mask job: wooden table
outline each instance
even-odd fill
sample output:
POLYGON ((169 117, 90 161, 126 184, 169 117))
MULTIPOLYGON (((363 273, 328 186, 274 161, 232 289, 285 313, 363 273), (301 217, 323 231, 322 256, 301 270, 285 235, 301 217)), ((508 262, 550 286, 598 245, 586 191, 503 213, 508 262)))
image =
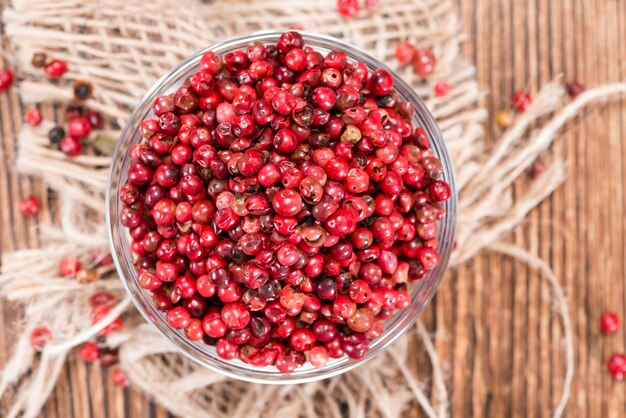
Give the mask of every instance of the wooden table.
MULTIPOLYGON (((626 352, 626 334, 624 327, 613 337, 600 336, 598 320, 602 310, 613 309, 626 319, 626 195, 623 187, 626 173, 626 100, 589 110, 588 115, 567 125, 551 153, 565 157, 570 161, 568 182, 530 215, 527 221, 509 237, 549 261, 566 291, 574 328, 576 352, 576 375, 566 416, 571 417, 607 418, 626 416, 626 383, 612 382, 605 370, 606 361, 613 352, 626 352)), ((454 417, 549 417, 561 393, 564 370, 561 325, 551 306, 548 287, 535 272, 499 256, 484 254, 445 281, 424 319, 430 329, 443 330, 448 338, 438 342, 437 350, 449 367, 447 382, 452 394, 454 417)), ((618 0, 457 0, 458 12, 469 36, 464 48, 468 58, 476 63, 480 82, 490 94, 484 99, 492 115, 498 109, 509 107, 512 91, 524 88, 535 89, 560 74, 590 86, 626 79, 626 1, 618 0)), ((134 391, 114 388, 101 370, 87 368, 75 358, 67 366, 57 388, 42 416, 53 418, 122 417, 167 417, 167 413, 134 391)), ((14 90, 0 94, 1 145, 0 150, 0 251, 6 251, 36 245, 35 222, 21 217, 17 209, 18 198, 32 193, 45 198, 45 191, 40 182, 14 174, 15 137, 23 112, 14 90)), ((2 303, 0 319, 0 359, 4 358, 12 340, 11 326, 16 315, 9 305, 2 303)), ((487 127, 488 132, 499 133, 492 116, 487 127)), ((50 216, 45 209, 38 219, 47 220, 50 216)), ((53 117, 53 109, 46 109, 46 117, 53 117)))

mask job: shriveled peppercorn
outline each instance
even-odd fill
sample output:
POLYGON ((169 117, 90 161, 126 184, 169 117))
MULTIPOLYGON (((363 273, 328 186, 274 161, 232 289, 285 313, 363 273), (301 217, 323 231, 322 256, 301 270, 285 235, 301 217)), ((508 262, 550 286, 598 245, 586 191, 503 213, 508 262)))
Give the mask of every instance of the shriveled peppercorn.
POLYGON ((35 52, 32 57, 31 61, 32 65, 36 68, 43 68, 46 66, 47 62, 47 57, 46 53, 42 52, 35 52))

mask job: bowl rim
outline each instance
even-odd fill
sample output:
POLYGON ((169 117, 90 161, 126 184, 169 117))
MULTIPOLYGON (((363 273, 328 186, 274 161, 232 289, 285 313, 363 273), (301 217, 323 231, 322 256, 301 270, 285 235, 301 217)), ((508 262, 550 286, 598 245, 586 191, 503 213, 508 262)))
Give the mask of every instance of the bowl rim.
POLYGON ((394 76, 394 90, 401 92, 404 99, 414 104, 416 110, 413 120, 419 119, 419 126, 426 130, 431 140, 431 148, 442 163, 445 180, 450 184, 452 195, 444 204, 446 214, 440 225, 438 238, 446 238, 439 241, 440 263, 424 278, 419 281, 412 292, 413 297, 409 309, 395 313, 385 324, 385 331, 374 340, 369 352, 361 359, 355 360, 344 357, 332 361, 333 368, 326 370, 327 366, 318 369, 306 364, 289 375, 278 372, 262 373, 263 368, 251 367, 238 359, 231 361, 223 360, 200 349, 206 359, 196 358, 189 349, 198 344, 188 340, 182 335, 182 330, 175 330, 165 322, 163 314, 155 311, 153 305, 148 305, 153 311, 151 316, 139 299, 146 296, 131 288, 130 281, 136 279, 136 271, 123 265, 132 255, 119 251, 115 241, 120 235, 118 214, 119 198, 117 191, 125 174, 122 169, 124 164, 128 162, 128 155, 118 158, 126 145, 132 145, 137 130, 132 126, 146 117, 152 110, 146 111, 146 104, 168 89, 162 89, 166 83, 173 81, 171 88, 189 71, 193 71, 204 53, 211 50, 223 53, 230 49, 239 49, 249 42, 257 40, 272 44, 276 42, 271 39, 277 38, 288 30, 263 30, 226 38, 192 54, 155 82, 134 109, 121 132, 113 157, 107 180, 106 200, 106 222, 107 236, 116 270, 126 290, 138 311, 149 324, 181 353, 191 360, 213 371, 228 377, 253 383, 274 384, 290 384, 310 382, 339 375, 367 362, 387 349, 412 327, 434 296, 447 268, 453 244, 456 221, 457 195, 453 165, 442 134, 434 118, 414 89, 394 71, 369 53, 342 40, 328 35, 305 31, 298 31, 307 43, 317 50, 325 48, 341 48, 349 58, 365 62, 369 69, 373 68, 368 64, 375 64, 376 68, 384 69, 394 76), (423 289, 425 293, 419 301, 415 296, 423 289), (390 329, 386 327, 393 320, 390 329), (159 325, 154 317, 160 319, 159 325), (405 319, 403 323, 398 318, 405 319), (160 325, 165 324, 164 330, 160 325))

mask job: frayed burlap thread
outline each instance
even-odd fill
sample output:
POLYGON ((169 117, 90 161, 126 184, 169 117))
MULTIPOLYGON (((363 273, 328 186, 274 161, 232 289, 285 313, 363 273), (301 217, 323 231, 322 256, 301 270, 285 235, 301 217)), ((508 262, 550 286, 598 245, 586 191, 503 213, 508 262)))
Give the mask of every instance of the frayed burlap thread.
MULTIPOLYGON (((459 197, 458 245, 451 262, 453 266, 466 262, 486 247, 539 267, 555 290, 565 328, 567 372, 562 398, 553 416, 560 417, 567 401, 573 371, 571 329, 563 294, 549 269, 521 249, 498 243, 500 239, 522 221, 527 213, 564 181, 564 161, 551 161, 546 172, 520 197, 512 199, 511 186, 552 142, 558 129, 584 105, 626 90, 624 84, 590 90, 562 109, 542 130, 528 131, 540 116, 550 115, 564 103, 564 90, 558 79, 544 87, 530 107, 489 151, 485 148, 483 123, 487 112, 479 104, 482 94, 475 80, 475 68, 459 55, 463 37, 450 0, 386 0, 384 10, 361 11, 356 19, 344 20, 335 12, 335 0, 298 3, 290 0, 216 1, 206 6, 194 1, 185 2, 125 0, 13 0, 3 19, 23 81, 18 85, 23 103, 65 102, 71 98, 71 82, 82 78, 94 83, 94 97, 86 104, 100 111, 120 127, 151 84, 187 55, 223 38, 261 29, 285 28, 296 23, 308 30, 333 35, 362 48, 391 65, 422 96, 440 125, 455 164, 459 197), (399 68, 392 56, 397 42, 406 39, 419 46, 432 47, 439 60, 434 76, 427 80, 419 79, 410 68, 399 68), (68 62, 70 70, 59 84, 50 84, 30 62, 33 53, 42 51, 68 62), (454 88, 445 98, 432 94, 433 80, 446 79, 454 88)), ((120 348, 120 360, 133 385, 173 412, 186 418, 335 417, 361 418, 366 416, 401 417, 411 405, 418 403, 428 418, 444 418, 450 415, 445 369, 435 351, 432 339, 421 322, 387 352, 345 375, 321 382, 286 387, 257 385, 234 381, 204 369, 178 353, 174 347, 143 322, 124 295, 119 279, 111 268, 100 268, 102 280, 86 285, 56 275, 56 267, 63 256, 77 253, 88 264, 93 251, 107 247, 104 223, 104 196, 110 157, 81 156, 70 159, 48 147, 46 134, 52 125, 46 121, 36 129, 25 125, 19 134, 17 168, 22 173, 41 176, 61 201, 59 224, 38 226, 42 247, 5 255, 0 285, 1 295, 24 306, 24 319, 16 346, 0 377, 0 395, 14 390, 12 406, 6 417, 34 418, 52 390, 69 350, 96 335, 116 315, 124 313, 125 329, 107 336, 107 344, 120 348), (87 298, 98 288, 117 293, 120 303, 99 324, 91 325, 87 298), (432 384, 423 383, 407 363, 411 341, 420 340, 431 362, 432 384), (55 339, 44 348, 38 363, 28 341, 30 331, 41 324, 52 328, 55 339)))

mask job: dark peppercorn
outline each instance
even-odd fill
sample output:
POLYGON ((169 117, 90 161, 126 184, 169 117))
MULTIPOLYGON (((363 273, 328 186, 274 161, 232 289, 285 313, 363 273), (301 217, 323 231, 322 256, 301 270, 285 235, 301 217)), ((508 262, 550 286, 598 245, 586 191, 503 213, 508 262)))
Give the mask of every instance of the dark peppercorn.
POLYGON ((93 91, 93 87, 91 83, 87 81, 78 80, 74 83, 73 87, 74 97, 79 100, 88 100, 91 96, 93 91))
POLYGON ((56 126, 50 130, 48 134, 48 137, 51 144, 56 145, 60 144, 61 140, 66 136, 65 131, 63 127, 59 126, 56 126))

